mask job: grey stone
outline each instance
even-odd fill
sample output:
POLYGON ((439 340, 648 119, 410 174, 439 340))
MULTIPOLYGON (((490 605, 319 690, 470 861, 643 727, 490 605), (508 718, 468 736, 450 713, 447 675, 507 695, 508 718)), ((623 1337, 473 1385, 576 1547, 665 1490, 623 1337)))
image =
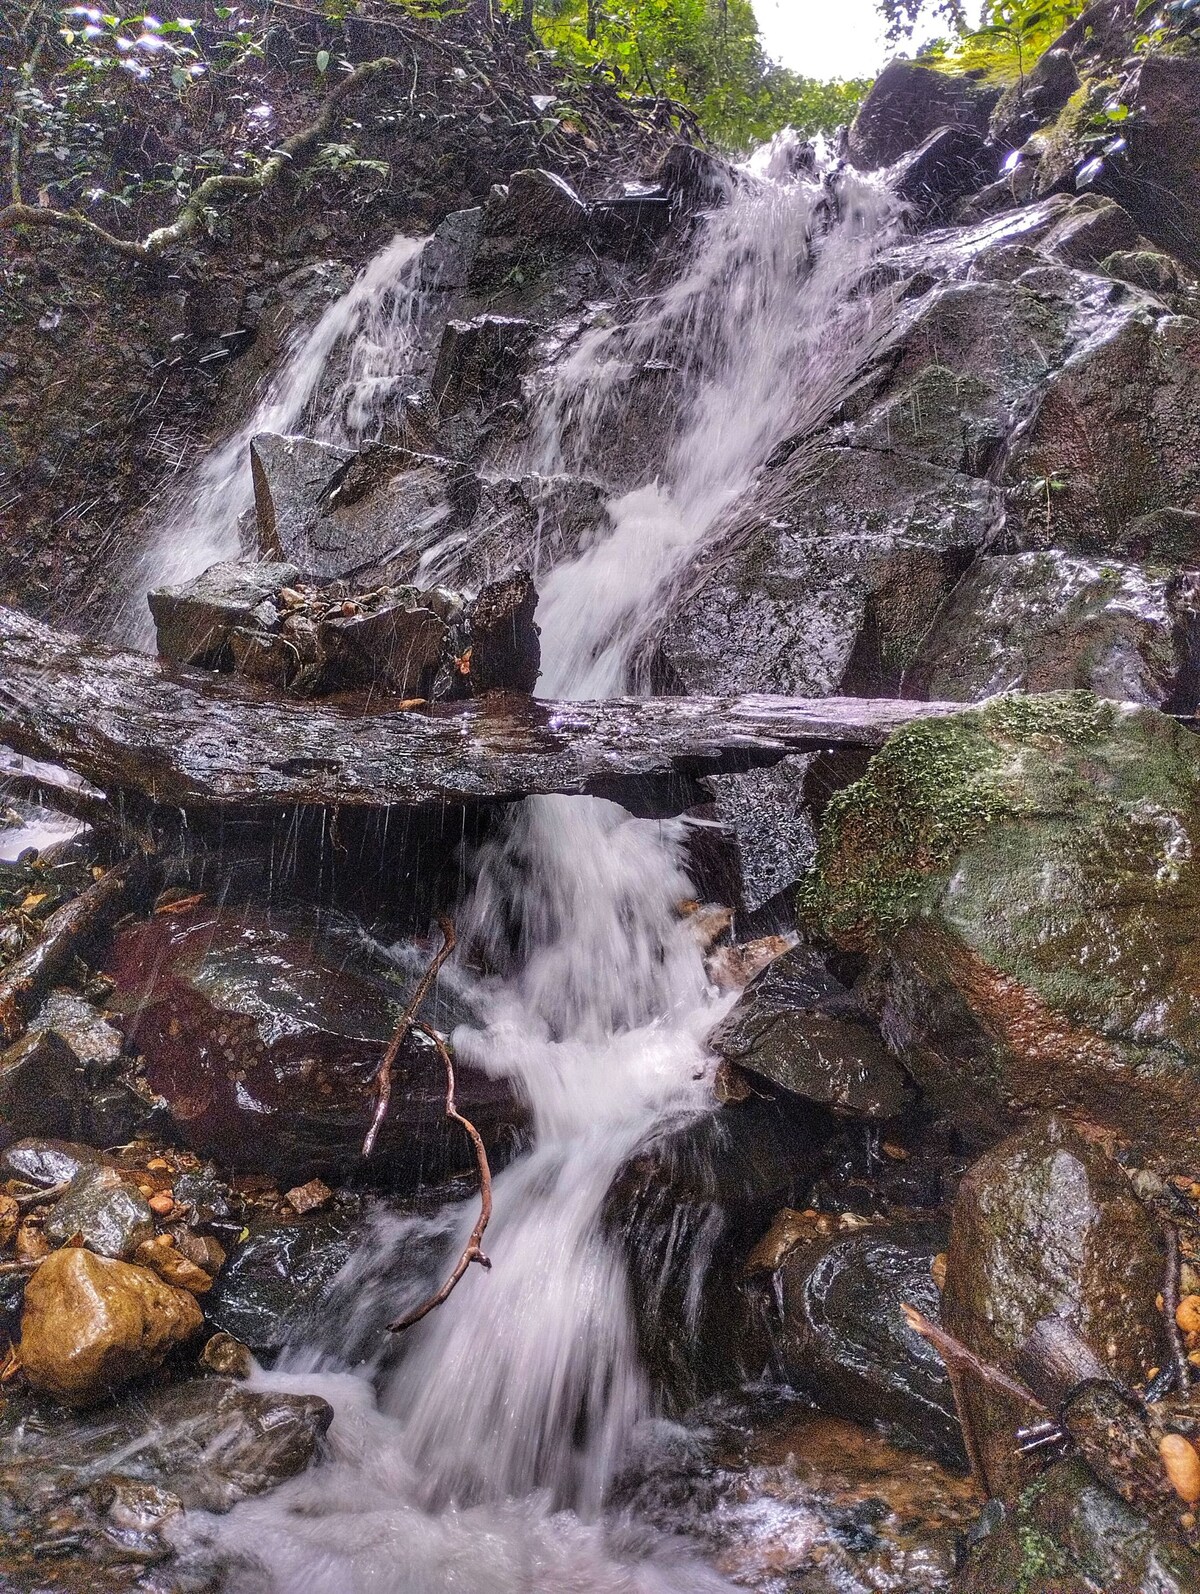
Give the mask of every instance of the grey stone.
POLYGON ((923 220, 932 222, 946 217, 960 199, 981 189, 997 176, 996 152, 979 131, 968 127, 946 126, 933 131, 913 152, 898 161, 893 177, 894 190, 899 198, 923 220))
POLYGON ((163 658, 210 668, 229 668, 229 642, 234 629, 250 625, 255 607, 301 577, 298 566, 284 562, 247 563, 232 561, 215 564, 190 583, 156 589, 149 594, 148 602, 156 624, 158 651, 163 658))
POLYGON ((1162 707, 1176 697, 1187 681, 1200 621, 1199 576, 1178 576, 1166 568, 1046 552, 981 558, 967 573, 946 604, 905 677, 904 692, 936 699, 971 701, 1009 690, 1037 692, 1083 689, 1112 698, 1162 707))
POLYGON ((825 1105, 842 1114, 876 1120, 896 1117, 912 1100, 903 1072, 888 1051, 868 1012, 829 972, 821 955, 809 948, 796 948, 774 961, 747 988, 739 1002, 710 1038, 710 1044, 723 1058, 794 1095, 825 1105))
POLYGON ((452 412, 469 405, 494 406, 515 393, 524 361, 533 339, 532 323, 521 318, 485 314, 469 320, 450 320, 443 331, 432 379, 432 393, 441 411, 452 412))
POLYGON ((27 1137, 16 1141, 0 1152, 0 1177, 17 1180, 39 1187, 47 1187, 70 1181, 84 1169, 114 1164, 111 1158, 89 1146, 60 1139, 27 1137))
POLYGON ((1001 92, 969 78, 944 73, 907 60, 894 60, 879 74, 859 109, 849 133, 848 150, 851 163, 862 170, 890 165, 907 151, 913 149, 938 128, 950 124, 970 128, 980 134, 986 133, 989 119, 1001 92))
POLYGON ((135 1187, 125 1181, 114 1168, 100 1167, 81 1170, 74 1178, 69 1189, 49 1211, 44 1224, 45 1235, 54 1245, 65 1245, 79 1235, 87 1248, 101 1255, 118 1259, 130 1257, 143 1241, 153 1238, 155 1231, 154 1216, 146 1201, 135 1187))
POLYGON ((506 186, 485 208, 485 228, 490 233, 510 233, 531 240, 569 240, 581 237, 588 224, 588 209, 570 184, 556 174, 540 169, 523 169, 514 173, 506 186))

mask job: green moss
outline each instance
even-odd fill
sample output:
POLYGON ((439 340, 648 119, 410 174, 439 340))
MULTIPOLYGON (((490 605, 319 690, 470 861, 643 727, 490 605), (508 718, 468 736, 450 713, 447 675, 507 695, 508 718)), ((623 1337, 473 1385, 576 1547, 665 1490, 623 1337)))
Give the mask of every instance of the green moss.
POLYGON ((1118 711, 1115 706, 1082 692, 1036 696, 1013 695, 955 716, 917 721, 895 734, 872 761, 864 777, 835 796, 825 813, 815 867, 800 887, 798 906, 803 922, 841 945, 860 948, 874 945, 914 917, 970 840, 1002 819, 1025 812, 1025 755, 1043 758, 1108 736, 1118 711))
POLYGON ((1022 1523, 1018 1530, 1020 1557, 1013 1586, 1014 1594, 1029 1594, 1041 1582, 1066 1575, 1072 1569, 1068 1558, 1050 1538, 1037 1528, 1027 1523, 1022 1523))

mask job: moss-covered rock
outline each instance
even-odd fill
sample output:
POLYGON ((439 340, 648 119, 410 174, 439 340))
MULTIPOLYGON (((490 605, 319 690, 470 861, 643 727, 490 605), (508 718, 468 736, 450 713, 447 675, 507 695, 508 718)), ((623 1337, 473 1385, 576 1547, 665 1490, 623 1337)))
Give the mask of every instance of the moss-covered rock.
POLYGON ((1200 1561, 1183 1546, 1170 1541, 1144 1518, 1102 1487, 1080 1461, 1062 1460, 1026 1490, 1014 1508, 974 1551, 956 1586, 956 1594, 1088 1594, 1101 1589, 1110 1594, 1139 1594, 1152 1589, 1158 1594, 1184 1594, 1200 1586, 1200 1561))
POLYGON ((835 796, 824 817, 816 867, 800 891, 801 912, 811 928, 844 948, 875 954, 865 989, 900 1055, 932 1096, 994 1130, 998 1110, 1039 1106, 1087 1113, 1159 1153, 1193 1152, 1200 1116, 1200 872, 1193 838, 1200 829, 1200 739, 1163 714, 1074 694, 1006 697, 958 716, 913 725, 891 739, 860 781, 835 796))

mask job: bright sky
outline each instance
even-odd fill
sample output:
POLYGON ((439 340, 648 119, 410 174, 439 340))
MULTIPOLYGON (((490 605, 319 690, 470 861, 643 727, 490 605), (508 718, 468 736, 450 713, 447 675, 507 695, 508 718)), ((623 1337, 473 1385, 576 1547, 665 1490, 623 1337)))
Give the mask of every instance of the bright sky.
MULTIPOLYGON (((818 79, 872 77, 899 48, 886 42, 884 22, 873 0, 753 0, 767 52, 787 66, 804 75, 818 79)), ((912 44, 903 46, 907 54, 923 39, 919 29, 912 44)))

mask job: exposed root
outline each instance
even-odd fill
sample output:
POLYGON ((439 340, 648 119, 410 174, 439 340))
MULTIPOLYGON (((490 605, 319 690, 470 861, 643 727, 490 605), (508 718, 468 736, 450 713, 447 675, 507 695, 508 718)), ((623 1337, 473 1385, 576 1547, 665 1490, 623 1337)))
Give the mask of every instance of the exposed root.
POLYGON ((376 1103, 371 1123, 363 1142, 362 1154, 364 1158, 370 1156, 386 1115, 390 1101, 393 1068, 407 1034, 415 1024, 415 1015, 431 989, 442 966, 455 948, 456 938, 453 925, 448 917, 440 916, 438 922, 444 937, 444 943, 426 971, 398 1022, 390 1042, 379 1064, 374 1080, 376 1103))
POLYGON ((1162 1290, 1162 1315, 1174 1373, 1174 1384, 1181 1394, 1186 1393, 1190 1385, 1190 1366, 1176 1317, 1179 1304, 1180 1271, 1179 1235, 1174 1225, 1168 1222, 1163 1225, 1165 1245, 1165 1257, 1162 1290))
POLYGON ((481 1248, 481 1241, 492 1214, 492 1192, 490 1168, 483 1140, 475 1126, 458 1111, 455 1094, 456 1082, 452 1057, 443 1037, 426 1024, 416 1021, 412 1027, 420 1030, 434 1043, 444 1063, 447 1078, 446 1115, 464 1128, 473 1145, 480 1181, 480 1215, 453 1270, 438 1290, 417 1307, 389 1325, 389 1331, 400 1332, 414 1325, 447 1299, 473 1262, 489 1270, 492 1264, 481 1248))

